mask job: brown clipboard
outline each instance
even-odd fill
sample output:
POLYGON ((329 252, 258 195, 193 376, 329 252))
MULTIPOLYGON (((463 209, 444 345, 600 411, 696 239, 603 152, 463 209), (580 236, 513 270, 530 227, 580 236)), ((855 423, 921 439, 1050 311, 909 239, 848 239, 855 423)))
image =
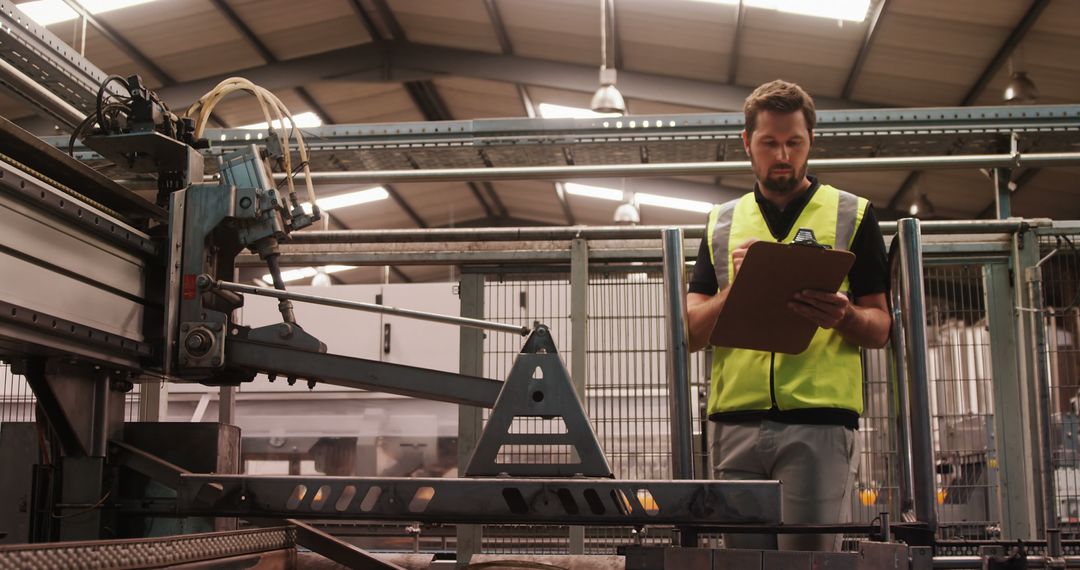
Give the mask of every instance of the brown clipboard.
POLYGON ((805 351, 819 327, 790 309, 787 304, 796 292, 807 289, 836 292, 855 261, 854 253, 811 246, 759 241, 749 247, 719 315, 710 338, 711 344, 716 346, 795 354, 805 351))

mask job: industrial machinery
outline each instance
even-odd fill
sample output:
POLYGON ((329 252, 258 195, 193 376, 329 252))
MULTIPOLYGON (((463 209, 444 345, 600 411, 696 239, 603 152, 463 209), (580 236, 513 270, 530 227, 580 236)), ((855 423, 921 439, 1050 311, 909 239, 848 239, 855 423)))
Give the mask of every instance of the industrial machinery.
MULTIPOLYGON (((292 534, 274 540, 300 544, 347 565, 384 564, 295 519, 350 518, 456 523, 510 522, 684 526, 775 525, 781 522, 779 481, 618 481, 613 476, 545 325, 524 327, 288 293, 281 278, 277 245, 320 218, 308 177, 309 203, 300 202, 292 179, 308 166, 291 167, 289 134, 272 131, 265 147, 254 144, 218 157, 218 177, 204 183, 199 136, 212 103, 194 118, 178 118, 135 78, 108 78, 99 89, 97 109, 73 134, 119 166, 159 175, 158 205, 143 199, 8 122, 1 119, 0 210, 5 236, 0 254, 0 273, 4 273, 0 353, 30 383, 47 423, 38 426, 41 460, 33 469, 31 502, 26 506, 28 539, 39 542, 142 537, 153 518, 219 517, 216 524, 177 523, 172 529, 228 529, 236 525, 221 517, 240 517, 261 525, 289 522, 292 534), (235 459, 200 468, 195 456, 228 458, 238 435, 225 427, 209 434, 151 424, 122 424, 122 397, 135 383, 156 380, 232 385, 251 380, 257 372, 314 385, 317 381, 493 409, 484 432, 461 479, 385 479, 333 477, 262 477, 237 475, 235 459), (526 337, 514 368, 504 381, 447 373, 330 354, 293 316, 293 301, 386 312, 466 326, 516 332, 526 337), (281 323, 254 328, 239 324, 231 317, 249 293, 278 297, 281 323), (568 445, 573 453, 564 463, 532 464, 499 459, 503 445, 568 445), (231 282, 236 256, 246 249, 266 262, 276 288, 264 289, 231 282), (567 429, 563 434, 518 433, 509 427, 519 417, 561 418, 567 429), (187 440, 203 449, 187 449, 181 458, 164 440, 187 440), (273 181, 271 164, 277 162, 286 175, 287 190, 273 181), (120 94, 104 95, 118 85, 120 94)), ((58 566, 71 552, 59 546, 41 559, 58 566)))
MULTIPOLYGON (((0 490, 0 533, 24 536, 32 544, 0 549, 0 563, 31 561, 39 567, 68 567, 85 560, 115 566, 298 564, 298 545, 352 567, 398 568, 307 524, 304 519, 348 519, 455 524, 510 523, 630 526, 640 539, 646 526, 678 526, 682 547, 632 546, 625 551, 627 568, 767 567, 930 568, 932 529, 923 524, 892 524, 886 513, 871 525, 783 525, 778 481, 616 480, 572 386, 550 330, 539 322, 529 328, 286 292, 281 276, 280 251, 320 218, 311 183, 318 178, 378 181, 375 172, 308 172, 325 155, 309 157, 300 133, 286 127, 289 112, 268 93, 241 79, 226 80, 180 116, 137 78, 108 77, 33 23, 13 25, 10 3, 0 0, 0 82, 71 129, 74 136, 54 146, 0 118, 0 356, 31 385, 40 411, 37 425, 6 423, 0 437, 4 477, 0 490), (123 423, 124 395, 139 383, 145 405, 162 381, 237 386, 261 372, 291 382, 326 383, 492 409, 462 479, 240 476, 237 428, 221 424, 123 423), (291 310, 300 301, 354 310, 377 311, 523 335, 521 352, 506 378, 490 379, 329 354, 291 310), (700 532, 852 532, 870 536, 857 553, 788 553, 697 549, 700 532), (222 132, 220 146, 208 149, 205 129, 216 102, 237 89, 254 93, 264 111, 269 135, 249 142, 248 133, 222 132), (148 201, 70 155, 77 144, 110 162, 107 172, 154 174, 157 194, 148 201), (257 328, 240 324, 232 316, 250 294, 276 297, 282 322, 257 328), (565 462, 542 464, 508 461, 500 452, 507 445, 560 445, 573 450, 565 462), (234 283, 233 269, 241 263, 266 265, 274 283, 272 290, 234 283), (509 427, 521 417, 561 418, 566 433, 521 433, 509 427), (262 528, 237 530, 237 518, 262 528), (25 504, 9 498, 29 488, 25 504)), ((1027 129, 1047 149, 1071 146, 1080 111, 1066 107, 1036 118, 1004 112, 909 113, 909 118, 844 110, 819 123, 819 136, 833 168, 864 168, 876 159, 895 168, 923 165, 913 149, 877 159, 881 133, 919 131, 933 153, 953 154, 955 130, 984 155, 941 157, 935 163, 997 168, 1075 164, 1075 153, 1002 154, 999 138, 1027 129), (874 158, 843 159, 862 147, 874 147, 874 158)), ((714 173, 743 171, 736 129, 725 119, 698 117, 679 126, 673 119, 643 121, 643 131, 590 123, 588 139, 608 144, 605 162, 568 167, 566 150, 549 153, 557 161, 524 173, 537 176, 698 173, 706 160, 714 173), (615 164, 614 155, 652 156, 654 164, 615 164), (677 163, 685 151, 701 163, 677 163), (693 146, 692 138, 722 147, 693 146)), ((370 150, 380 169, 399 167, 395 146, 434 144, 457 152, 474 132, 458 123, 438 133, 408 131, 403 143, 381 127, 364 125, 322 138, 324 149, 357 140, 386 147, 370 150)), ((491 179, 524 175, 499 166, 500 148, 521 143, 513 126, 490 120, 491 151, 470 174, 491 179)), ((930 471, 901 482, 901 495, 920 495, 934 514, 932 461, 920 461, 930 471)), ((465 168, 396 170, 397 180, 461 179, 465 168)), ((930 453, 929 419, 911 422, 911 439, 925 440, 918 450, 930 453)), ((918 283, 918 258, 906 261, 904 278, 918 283)), ((1007 216, 1008 192, 998 192, 996 211, 1007 216)), ((478 161, 472 151, 453 154, 459 165, 478 161)), ((918 230, 905 235, 916 240, 906 254, 918 255, 918 230)), ((919 462, 919 456, 899 453, 899 462, 919 462)), ((895 332, 917 332, 897 319, 895 332)), ((536 136, 527 144, 557 148, 536 136)), ((917 367, 916 357, 896 364, 917 367)), ((913 400, 911 409, 930 408, 913 400)))

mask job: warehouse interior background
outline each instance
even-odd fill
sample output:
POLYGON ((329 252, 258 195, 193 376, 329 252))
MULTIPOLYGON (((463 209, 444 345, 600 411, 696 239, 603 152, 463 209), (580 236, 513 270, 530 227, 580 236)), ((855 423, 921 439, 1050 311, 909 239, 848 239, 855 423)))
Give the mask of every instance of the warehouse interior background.
MULTIPOLYGON (((757 85, 778 78, 798 83, 814 97, 821 120, 810 160, 850 161, 821 173, 823 181, 872 201, 894 260, 890 298, 895 322, 892 345, 863 353, 866 407, 858 435, 862 447, 844 549, 861 557, 856 568, 881 567, 867 543, 900 548, 910 568, 978 567, 1020 539, 1038 564, 1080 566, 1080 110, 1080 3, 1067 0, 242 0, 0 0, 0 116, 67 155, 71 128, 46 111, 51 97, 75 102, 82 88, 36 64, 38 56, 126 78, 135 74, 178 115, 226 77, 244 77, 275 94, 289 108, 312 150, 316 200, 324 218, 282 243, 282 276, 290 292, 504 323, 486 332, 392 314, 295 303, 296 320, 333 355, 366 360, 379 378, 403 367, 507 381, 524 344, 518 329, 546 326, 616 479, 678 482, 672 359, 685 359, 694 479, 708 479, 708 351, 679 356, 664 228, 679 228, 683 271, 690 272, 710 209, 754 189, 750 169, 639 176, 631 168, 746 161, 740 137, 743 101, 757 85), (453 177, 416 182, 406 172, 502 168, 566 167, 566 176, 453 177), (592 111, 603 68, 615 69, 626 113, 592 111), (41 26, 44 34, 32 55, 18 42, 41 26), (611 166, 610 175, 573 176, 573 168, 611 166), (12 80, 21 70, 41 86, 37 92, 12 80), (930 516, 932 541, 918 544, 917 532, 930 516), (901 539, 889 540, 890 513, 901 539)), ((194 471, 243 474, 245 483, 281 500, 272 516, 338 504, 312 527, 384 557, 379 563, 349 549, 318 550, 304 530, 284 538, 339 562, 440 568, 438 558, 456 552, 458 563, 537 556, 558 567, 630 567, 626 547, 673 547, 691 536, 677 525, 578 525, 530 520, 464 523, 375 517, 379 492, 342 496, 324 477, 458 478, 492 413, 433 389, 437 397, 355 383, 325 381, 248 364, 254 381, 220 386, 182 368, 174 377, 101 342, 72 350, 72 366, 95 362, 92 375, 116 365, 133 386, 105 417, 133 427, 120 448, 91 437, 106 466, 127 474, 142 448, 194 471), (255 476, 304 477, 304 487, 259 488, 255 476)), ((35 512, 52 474, 57 439, 43 434, 41 386, 27 380, 41 324, 15 318, 24 307, 56 315, 151 352, 161 336, 134 317, 103 323, 95 304, 132 303, 154 309, 173 303, 142 281, 153 269, 138 253, 122 249, 100 265, 77 244, 45 254, 34 233, 11 221, 0 228, 0 463, 34 463, 36 470, 4 470, 0 493, 0 548, 57 536, 89 540, 237 531, 235 514, 180 517, 129 511, 87 476, 78 500, 35 512), (35 255, 43 274, 20 270, 35 255)), ((208 127, 208 175, 219 154, 265 143, 268 126, 254 98, 233 95, 215 106, 208 127)), ((105 178, 153 203, 158 191, 153 176, 128 170, 76 140, 70 154, 105 178)), ((267 328, 283 324, 278 301, 251 291, 228 323, 267 328)), ((216 278, 269 290, 273 281, 263 258, 244 252, 216 278)), ((526 464, 559 464, 574 453, 523 445, 507 453, 526 464)), ((65 398, 101 422, 100 395, 72 384, 65 398)), ((153 499, 164 489, 149 476, 113 489, 153 499)), ((28 161, 2 163, 62 188, 65 179, 28 161)), ((546 419, 517 420, 514 428, 551 435, 565 429, 546 419)), ((21 205, 11 176, 0 172, 0 199, 21 205)), ((718 548, 720 535, 703 531, 695 545, 718 548)), ((154 230, 121 218, 149 241, 154 230)), ((655 500, 629 497, 654 516, 655 500)), ((728 568, 721 557, 707 554, 712 568, 728 568)), ((44 341, 50 359, 66 351, 44 341)))

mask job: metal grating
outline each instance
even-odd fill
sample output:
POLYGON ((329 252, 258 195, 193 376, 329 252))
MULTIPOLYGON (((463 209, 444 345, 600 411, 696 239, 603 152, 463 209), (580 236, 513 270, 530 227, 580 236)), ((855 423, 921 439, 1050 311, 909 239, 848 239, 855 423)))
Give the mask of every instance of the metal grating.
POLYGON ((984 266, 977 264, 955 265, 931 265, 925 268, 924 283, 927 303, 928 367, 930 382, 931 425, 935 460, 937 509, 942 538, 995 539, 1000 531, 999 494, 1000 486, 995 433, 989 334, 985 302, 984 266))
POLYGON ((1055 252, 1043 265, 1044 305, 1047 311, 1044 317, 1046 323, 1051 395, 1050 407, 1052 456, 1055 473, 1056 508, 1063 535, 1073 537, 1080 535, 1080 430, 1080 250, 1076 247, 1080 240, 1080 234, 1066 235, 1046 235, 1040 237, 1040 248, 1042 256, 1055 252))
POLYGON ((900 513, 898 446, 896 428, 896 417, 890 405, 892 400, 890 386, 889 354, 887 349, 863 351, 864 395, 864 412, 860 420, 859 436, 862 444, 856 486, 852 494, 851 521, 857 523, 871 523, 881 512, 900 513))
POLYGON ((3 382, 0 386, 0 430, 4 422, 29 422, 35 420, 35 398, 29 386, 23 377, 12 373, 9 365, 0 363, 0 378, 3 382))
MULTIPOLYGON (((36 399, 28 384, 23 376, 12 373, 9 364, 0 363, 0 430, 4 422, 31 422, 36 420, 36 399)), ((124 422, 139 421, 140 390, 141 384, 134 384, 133 389, 125 395, 124 416, 124 422)))
MULTIPOLYGON (((490 276, 484 287, 485 319, 521 325, 531 325, 535 320, 545 324, 550 328, 556 347, 565 366, 570 370, 571 354, 570 288, 568 275, 557 275, 529 280, 527 276, 490 276)), ((569 534, 566 527, 550 527, 531 525, 486 525, 483 529, 483 553, 527 552, 533 554, 569 554, 569 534)), ((506 378, 522 346, 523 338, 514 334, 488 331, 485 335, 483 346, 483 376, 490 378, 506 378)), ((495 461, 532 462, 543 461, 547 459, 564 461, 568 459, 566 451, 553 456, 547 447, 535 445, 504 446, 495 461)), ((551 433, 559 427, 538 419, 519 419, 514 420, 511 431, 538 433, 551 433)), ((485 422, 490 411, 485 409, 484 416, 485 422)))

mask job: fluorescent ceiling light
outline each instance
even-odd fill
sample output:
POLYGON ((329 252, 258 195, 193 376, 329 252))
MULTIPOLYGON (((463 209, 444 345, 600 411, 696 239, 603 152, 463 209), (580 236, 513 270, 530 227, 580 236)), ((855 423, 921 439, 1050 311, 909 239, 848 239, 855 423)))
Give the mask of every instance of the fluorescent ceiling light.
MULTIPOLYGON (((45 26, 61 22, 73 20, 79 17, 77 13, 62 0, 35 0, 15 5, 25 14, 40 25, 45 26)), ((154 0, 82 0, 81 4, 90 14, 95 15, 150 2, 154 0)))
POLYGON ((669 208, 696 212, 707 213, 713 209, 715 205, 708 202, 678 198, 645 193, 635 193, 634 198, 636 203, 645 205, 669 208))
MULTIPOLYGON (((298 128, 309 128, 321 126, 323 124, 321 118, 314 112, 309 111, 292 115, 298 128)), ((262 122, 236 127, 241 129, 262 130, 268 129, 268 122, 262 122)), ((280 121, 275 119, 272 122, 274 130, 280 128, 280 121)), ((290 129, 292 124, 287 117, 285 120, 290 129)))
POLYGON ((619 113, 599 113, 586 108, 582 108, 560 105, 549 103, 541 103, 537 106, 540 117, 547 118, 586 118, 617 117, 622 115, 619 113))
POLYGON ((603 187, 587 185, 575 183, 566 183, 564 186, 567 193, 580 196, 617 201, 623 201, 624 193, 620 190, 603 187))
MULTIPOLYGON (((767 9, 771 9, 784 12, 840 20, 861 22, 865 20, 870 6, 870 0, 742 0, 745 6, 767 9)), ((739 0, 698 0, 731 5, 737 5, 739 0)))
MULTIPOLYGON (((319 271, 313 267, 305 267, 303 268, 290 269, 283 271, 281 275, 283 282, 290 282, 314 277, 319 271)), ((328 265, 321 268, 324 273, 329 274, 335 273, 355 268, 355 266, 337 265, 328 265)), ((272 285, 273 281, 270 274, 264 274, 261 279, 267 284, 272 285)))
MULTIPOLYGON (((327 211, 385 199, 389 197, 388 191, 382 187, 374 187, 369 189, 348 193, 335 195, 317 199, 316 203, 322 211, 327 211)), ((309 201, 300 205, 309 213, 312 212, 309 201)))

